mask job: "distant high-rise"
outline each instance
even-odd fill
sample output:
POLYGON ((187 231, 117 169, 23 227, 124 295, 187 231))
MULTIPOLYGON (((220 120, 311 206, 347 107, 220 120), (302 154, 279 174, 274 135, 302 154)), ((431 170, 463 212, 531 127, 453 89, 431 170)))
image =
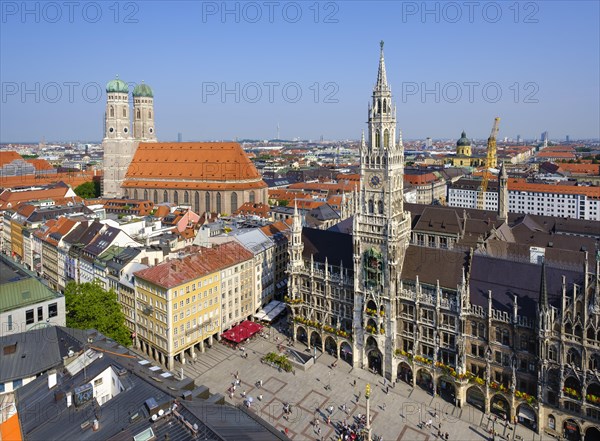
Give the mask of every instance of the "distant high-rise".
POLYGON ((518 145, 519 144, 521 143, 521 135, 517 135, 516 141, 518 145))
POLYGON ((566 135, 566 141, 567 143, 570 142, 570 136, 568 135, 566 135))
POLYGON ((182 134, 180 131, 177 136, 177 142, 181 143, 182 141, 182 134))
POLYGON ((426 140, 426 146, 427 148, 431 148, 432 146, 432 139, 429 137, 427 137, 426 140))
POLYGON ((544 131, 543 133, 542 131, 541 137, 541 141, 543 142, 547 142, 549 140, 548 135, 548 131, 544 131))

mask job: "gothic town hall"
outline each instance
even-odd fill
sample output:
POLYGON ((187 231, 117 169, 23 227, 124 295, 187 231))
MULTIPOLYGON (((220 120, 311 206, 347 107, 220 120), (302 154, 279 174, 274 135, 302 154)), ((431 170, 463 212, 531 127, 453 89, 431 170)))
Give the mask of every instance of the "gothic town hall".
MULTIPOLYGON (((473 405, 484 411, 569 440, 600 439, 600 286, 598 278, 600 232, 588 221, 508 213, 502 202, 497 212, 403 203, 403 139, 396 131, 396 111, 386 73, 382 41, 377 78, 368 110, 368 133, 360 145, 360 187, 354 191, 355 215, 328 230, 306 228, 296 210, 289 247, 289 303, 292 313, 294 339, 320 351, 328 351, 355 367, 377 372, 389 380, 402 381, 438 394, 455 406, 473 405)), ((499 201, 508 201, 505 170, 499 174, 499 201)))

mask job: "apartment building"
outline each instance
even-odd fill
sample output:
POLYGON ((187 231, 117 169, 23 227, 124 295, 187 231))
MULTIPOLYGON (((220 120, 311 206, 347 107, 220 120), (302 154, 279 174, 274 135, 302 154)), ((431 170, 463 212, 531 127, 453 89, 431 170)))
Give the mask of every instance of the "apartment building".
MULTIPOLYGON (((563 217, 600 221, 600 187, 530 183, 522 179, 510 178, 508 182, 508 212, 523 213, 548 216, 563 217)), ((481 180, 463 178, 448 186, 448 205, 456 207, 471 208, 477 208, 477 198, 481 188, 481 180)), ((494 211, 498 209, 499 194, 501 187, 497 182, 490 182, 484 196, 484 209, 494 211)))
POLYGON ((206 346, 210 346, 223 330, 222 323, 233 323, 238 304, 241 318, 249 318, 256 310, 241 311, 250 305, 249 301, 255 294, 247 289, 255 284, 248 282, 253 278, 254 264, 252 255, 237 242, 227 242, 210 248, 198 247, 190 249, 190 253, 184 256, 135 273, 135 293, 137 313, 137 329, 133 329, 135 345, 162 364, 172 369, 175 358, 185 364, 187 357, 195 358, 197 350, 203 352, 206 346), (222 283, 224 283, 228 292, 222 293, 222 283), (239 282, 238 291, 234 283, 237 279, 239 282), (222 313, 224 308, 227 314, 224 320, 222 313), (227 303, 223 308, 223 294, 227 303), (235 278, 236 268, 240 277, 235 278), (228 317, 232 312, 232 322, 228 317), (230 284, 232 288, 230 296, 229 289, 230 284), (231 274, 226 270, 232 268, 231 274))

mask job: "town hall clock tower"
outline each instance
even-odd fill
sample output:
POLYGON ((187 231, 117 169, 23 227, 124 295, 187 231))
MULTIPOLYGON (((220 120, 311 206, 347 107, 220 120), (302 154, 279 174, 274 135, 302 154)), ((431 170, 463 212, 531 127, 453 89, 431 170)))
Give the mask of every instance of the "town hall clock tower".
POLYGON ((368 111, 368 141, 363 134, 360 147, 361 166, 360 171, 360 189, 353 227, 354 288, 353 338, 354 366, 376 370, 389 379, 396 378, 396 367, 393 362, 397 329, 396 314, 396 301, 404 256, 410 237, 410 214, 403 209, 403 168, 404 154, 401 136, 396 137, 396 110, 392 103, 392 93, 387 81, 382 40, 377 80, 368 111))

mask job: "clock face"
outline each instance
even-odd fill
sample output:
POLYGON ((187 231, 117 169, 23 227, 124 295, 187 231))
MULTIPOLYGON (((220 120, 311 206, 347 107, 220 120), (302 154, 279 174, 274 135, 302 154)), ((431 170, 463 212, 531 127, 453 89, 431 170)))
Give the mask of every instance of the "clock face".
POLYGON ((370 181, 369 180, 371 188, 377 188, 381 187, 382 183, 381 179, 379 175, 372 175, 370 181))

